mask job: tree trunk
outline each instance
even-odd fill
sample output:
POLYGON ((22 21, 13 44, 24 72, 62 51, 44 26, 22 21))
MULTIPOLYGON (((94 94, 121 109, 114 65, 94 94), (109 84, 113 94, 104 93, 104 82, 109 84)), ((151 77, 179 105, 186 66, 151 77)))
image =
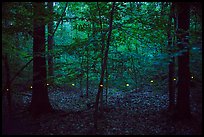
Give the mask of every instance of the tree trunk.
MULTIPOLYGON (((104 59, 103 61, 104 54, 105 42, 105 36, 102 32, 103 26, 101 16, 100 8, 98 3, 97 1, 97 6, 99 15, 99 19, 101 32, 101 40, 102 38, 101 42, 102 46, 101 51, 101 69, 103 67, 103 63, 104 59)), ((103 87, 100 95, 100 109, 101 113, 103 113, 103 87)))
POLYGON ((50 20, 48 24, 48 54, 49 52, 48 58, 48 75, 50 78, 50 83, 53 83, 53 77, 54 73, 53 66, 53 58, 51 53, 50 52, 52 52, 54 44, 53 33, 53 2, 48 2, 48 9, 50 13, 49 16, 50 14, 50 20))
MULTIPOLYGON (((83 91, 82 87, 83 75, 83 70, 81 70, 80 73, 81 77, 80 75, 80 87, 81 95, 79 96, 83 97, 83 91)), ((82 55, 81 65, 81 69, 83 69, 83 57, 82 55)))
POLYGON ((108 69, 106 64, 106 90, 105 88, 106 94, 105 92, 106 96, 106 106, 107 108, 107 104, 108 92, 108 78, 109 80, 108 75, 108 69))
POLYGON ((12 98, 11 92, 10 77, 10 69, 8 63, 8 55, 7 54, 3 57, 4 59, 5 68, 6 74, 6 86, 5 90, 8 104, 8 110, 10 115, 12 110, 12 104, 11 106, 12 100, 11 102, 12 98))
POLYGON ((44 11, 44 4, 43 2, 39 3, 35 3, 34 1, 33 5, 34 11, 34 16, 33 29, 34 27, 33 36, 34 36, 33 41, 33 83, 32 98, 30 108, 31 114, 34 116, 39 116, 40 114, 50 112, 52 109, 50 102, 49 102, 47 85, 46 80, 46 68, 45 49, 45 32, 44 15, 43 17, 44 11))
POLYGON ((189 58, 189 47, 188 49, 189 40, 188 42, 190 20, 190 10, 189 6, 191 6, 187 3, 181 2, 182 3, 177 3, 178 17, 178 28, 177 32, 178 46, 180 50, 183 50, 183 53, 179 56, 178 57, 178 91, 176 109, 177 107, 177 116, 180 118, 184 118, 182 119, 188 118, 191 116, 190 109, 189 95, 190 93, 189 87, 190 83, 190 77, 189 58))
POLYGON ((135 62, 133 56, 131 55, 131 70, 132 70, 131 73, 133 73, 133 78, 134 78, 135 84, 137 90, 137 82, 138 80, 137 80, 137 73, 136 73, 135 63, 134 63, 135 62), (132 72, 132 71, 134 71, 132 72))
POLYGON ((89 55, 88 51, 88 47, 86 47, 87 49, 87 58, 86 59, 87 63, 86 61, 87 66, 86 71, 87 78, 86 79, 86 97, 88 98, 89 93, 88 95, 89 91, 89 57, 88 53, 89 55))
POLYGON ((104 60, 101 73, 100 82, 98 88, 98 92, 96 98, 95 108, 94 117, 94 125, 95 129, 97 129, 97 125, 98 111, 99 98, 101 93, 103 89, 104 74, 107 63, 108 56, 108 52, 110 43, 112 28, 113 16, 114 12, 115 2, 113 2, 112 8, 110 16, 109 25, 109 32, 107 42, 107 47, 106 47, 104 60))
MULTIPOLYGON (((169 87, 169 103, 168 110, 171 111, 175 109, 175 82, 173 82, 177 79, 174 79, 175 73, 175 58, 172 56, 171 58, 170 56, 169 69, 169 79, 168 83, 169 87)), ((173 40, 173 36, 171 34, 171 27, 170 27, 172 24, 172 20, 174 12, 174 2, 171 6, 170 10, 168 30, 167 34, 168 36, 168 41, 169 55, 171 56, 172 54, 172 47, 174 46, 173 43, 174 45, 173 40)), ((176 25, 175 23, 174 25, 176 25)))

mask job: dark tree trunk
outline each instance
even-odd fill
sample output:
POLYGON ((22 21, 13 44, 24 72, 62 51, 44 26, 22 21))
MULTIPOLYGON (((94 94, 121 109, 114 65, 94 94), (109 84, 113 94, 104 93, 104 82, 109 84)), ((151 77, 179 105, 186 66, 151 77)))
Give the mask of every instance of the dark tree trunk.
MULTIPOLYGON (((100 8, 98 3, 97 1, 97 5, 99 17, 100 26, 101 32, 101 40, 102 38, 101 42, 102 46, 101 51, 101 69, 103 67, 103 63, 104 59, 102 58, 104 58, 104 54, 105 42, 105 36, 102 32, 103 26, 101 16, 100 8)), ((100 109, 101 113, 103 113, 103 87, 100 95, 100 109)))
POLYGON ((86 72, 87 76, 86 81, 86 97, 90 96, 89 95, 88 92, 89 94, 89 70, 88 57, 88 49, 87 52, 87 68, 86 72))
POLYGON ((136 87, 137 90, 137 83, 138 79, 137 81, 137 75, 135 65, 134 61, 135 63, 133 56, 131 54, 131 73, 134 73, 133 74, 134 79, 136 87), (132 71, 133 71, 133 72, 132 72, 132 71))
POLYGON ((40 114, 49 112, 53 109, 52 108, 49 101, 48 95, 48 91, 46 83, 46 68, 45 49, 45 32, 44 15, 43 17, 44 11, 44 3, 35 3, 34 1, 33 5, 34 11, 34 16, 33 29, 34 27, 33 36, 34 36, 33 41, 33 85, 32 98, 30 108, 31 114, 34 116, 39 116, 40 114))
POLYGON ((189 58, 189 47, 188 49, 189 40, 188 42, 190 20, 190 16, 189 12, 190 12, 189 6, 191 6, 187 3, 181 2, 182 3, 177 3, 178 17, 178 28, 177 32, 178 46, 180 50, 183 50, 182 55, 178 56, 178 91, 176 109, 177 107, 177 116, 180 118, 188 118, 191 116, 190 109, 189 95, 190 93, 189 87, 190 83, 190 77, 189 58))
POLYGON ((50 20, 48 24, 48 53, 49 51, 48 60, 48 76, 52 78, 50 78, 50 83, 54 82, 53 81, 54 70, 53 69, 53 58, 51 53, 49 52, 52 52, 54 44, 53 33, 53 15, 52 17, 53 13, 53 2, 48 2, 48 9, 50 13, 50 20))
POLYGON ((104 74, 107 63, 108 56, 108 52, 110 43, 112 28, 113 16, 114 12, 115 2, 113 2, 112 8, 110 16, 109 25, 109 32, 107 42, 107 46, 105 52, 105 56, 103 62, 102 70, 101 73, 100 82, 98 88, 98 92, 96 98, 95 108, 94 117, 94 126, 96 130, 97 128, 97 124, 98 114, 98 110, 99 98, 101 93, 103 89, 104 74))
POLYGON ((108 69, 106 64, 106 90, 105 88, 106 93, 105 91, 106 97, 106 106, 107 108, 107 104, 108 92, 108 69))
POLYGON ((5 68, 6 74, 6 86, 5 90, 8 104, 8 110, 10 115, 12 110, 12 104, 11 106, 12 100, 11 102, 12 97, 11 92, 11 87, 10 83, 11 85, 10 80, 10 70, 8 62, 8 55, 7 54, 3 57, 4 61, 5 68))
MULTIPOLYGON (((80 86, 81 95, 79 96, 83 97, 83 91, 82 87, 83 75, 83 70, 80 71, 80 76, 81 74, 80 78, 80 82, 79 80, 80 86)), ((83 57, 82 55, 81 66, 81 70, 83 68, 83 57)))
MULTIPOLYGON (((175 74, 175 58, 172 56, 171 58, 170 56, 169 69, 169 79, 168 83, 169 87, 169 103, 168 110, 171 111, 175 109, 175 80, 177 79, 174 79, 175 77, 174 78, 175 74)), ((173 40, 173 36, 171 34, 171 27, 168 27, 168 31, 167 33, 168 37, 168 41, 169 55, 171 56, 172 54, 172 49, 174 45, 173 40)), ((174 16, 173 17, 174 13, 174 2, 171 6, 169 18, 169 25, 167 26, 171 26, 172 24, 172 19, 174 16)), ((174 25, 176 25, 175 23, 174 25)))
POLYGON ((88 99, 89 93, 88 95, 89 91, 89 54, 88 47, 86 47, 87 49, 86 48, 87 52, 86 63, 87 67, 86 65, 86 76, 87 74, 86 81, 86 96, 88 99))
POLYGON ((169 84, 169 103, 168 110, 170 111, 174 110, 175 106, 175 84, 174 80, 175 70, 175 62, 174 64, 175 60, 173 56, 171 59, 171 62, 169 64, 169 79, 168 84, 169 82, 168 86, 169 84))
POLYGON ((175 60, 173 56, 171 59, 172 62, 169 63, 169 79, 168 84, 169 82, 168 86, 169 84, 169 103, 168 110, 170 111, 174 110, 175 106, 175 84, 174 80, 175 70, 175 62, 174 64, 175 60))

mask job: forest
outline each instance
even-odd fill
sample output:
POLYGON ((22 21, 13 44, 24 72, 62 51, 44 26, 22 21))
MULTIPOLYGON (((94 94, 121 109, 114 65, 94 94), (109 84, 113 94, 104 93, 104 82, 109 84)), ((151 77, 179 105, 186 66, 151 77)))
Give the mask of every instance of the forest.
POLYGON ((8 135, 202 135, 202 10, 202 2, 196 2, 2 2, 2 86, 1 90, 2 96, 2 135, 8 135))

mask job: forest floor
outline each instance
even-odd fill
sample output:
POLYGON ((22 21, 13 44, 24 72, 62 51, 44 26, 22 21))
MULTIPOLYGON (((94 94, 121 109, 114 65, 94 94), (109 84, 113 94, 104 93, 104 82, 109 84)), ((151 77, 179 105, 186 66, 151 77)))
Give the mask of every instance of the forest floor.
POLYGON ((89 98, 84 97, 80 98, 80 92, 74 91, 67 91, 66 88, 49 88, 49 96, 51 104, 56 111, 53 113, 46 114, 38 118, 32 118, 26 108, 31 100, 31 96, 19 95, 15 95, 15 102, 14 104, 15 108, 11 116, 8 115, 8 111, 6 107, 6 100, 3 95, 2 108, 2 124, 3 134, 18 135, 66 135, 70 134, 75 135, 89 135, 93 134, 102 135, 202 135, 202 83, 198 83, 195 88, 191 88, 190 102, 191 106, 192 118, 186 121, 176 120, 172 120, 171 114, 167 112, 168 102, 168 96, 167 91, 157 92, 149 90, 144 90, 137 92, 133 91, 125 92, 114 92, 114 89, 109 89, 108 100, 108 105, 104 111, 102 116, 98 119, 98 129, 96 132, 94 129, 93 117, 95 97, 97 90, 90 90, 89 98))

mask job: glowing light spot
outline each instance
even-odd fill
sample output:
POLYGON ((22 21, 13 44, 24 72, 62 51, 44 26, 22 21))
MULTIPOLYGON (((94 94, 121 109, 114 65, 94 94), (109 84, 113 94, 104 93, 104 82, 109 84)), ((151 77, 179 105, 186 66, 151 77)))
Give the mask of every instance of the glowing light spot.
POLYGON ((149 82, 153 83, 155 81, 152 80, 149 82))
POLYGON ((32 89, 32 86, 29 87, 32 89))
POLYGON ((126 84, 126 86, 129 86, 129 84, 126 84))
POLYGON ((9 89, 5 89, 8 91, 9 91, 9 89))
POLYGON ((176 78, 172 79, 175 81, 176 81, 176 78))
POLYGON ((103 87, 102 83, 100 86, 101 87, 103 87))
POLYGON ((195 77, 191 76, 192 79, 195 77))
POLYGON ((47 82, 47 87, 49 85, 47 82))
POLYGON ((72 86, 75 86, 75 84, 72 84, 72 86))

